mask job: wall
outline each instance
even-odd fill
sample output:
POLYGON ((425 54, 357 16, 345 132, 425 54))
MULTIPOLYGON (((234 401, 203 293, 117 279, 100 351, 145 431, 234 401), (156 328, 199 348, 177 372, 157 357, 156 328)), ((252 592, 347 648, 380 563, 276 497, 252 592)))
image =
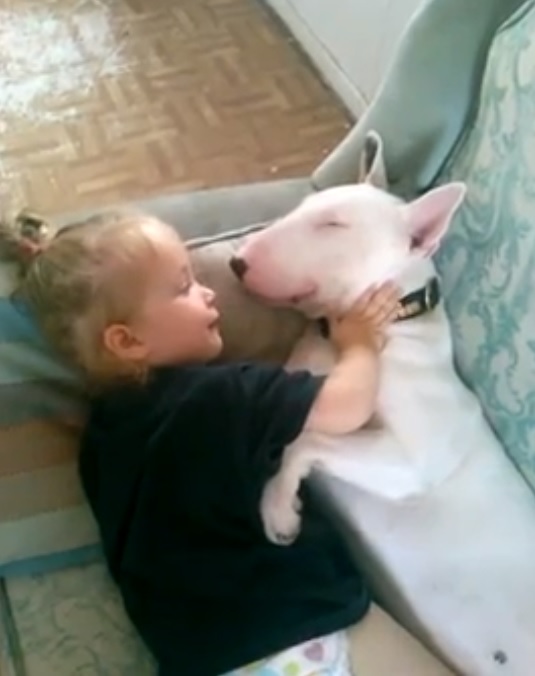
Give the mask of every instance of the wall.
POLYGON ((359 116, 376 91, 402 32, 415 10, 422 4, 423 0, 265 0, 279 15, 314 62, 325 78, 342 99, 355 116, 359 116))

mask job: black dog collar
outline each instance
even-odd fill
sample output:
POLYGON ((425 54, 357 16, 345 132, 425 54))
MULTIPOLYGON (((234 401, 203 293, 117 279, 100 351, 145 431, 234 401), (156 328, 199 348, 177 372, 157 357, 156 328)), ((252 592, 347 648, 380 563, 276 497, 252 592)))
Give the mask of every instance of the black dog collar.
MULTIPOLYGON (((425 286, 401 298, 399 302, 400 308, 396 321, 403 321, 417 317, 432 311, 436 308, 441 299, 440 287, 437 277, 433 277, 427 282, 425 286)), ((328 337, 329 333, 328 321, 322 317, 319 321, 320 330, 323 337, 328 337)))
POLYGON ((441 296, 438 278, 434 277, 427 281, 425 286, 415 291, 408 294, 400 299, 400 309, 396 321, 402 321, 416 317, 434 310, 440 302, 441 296))

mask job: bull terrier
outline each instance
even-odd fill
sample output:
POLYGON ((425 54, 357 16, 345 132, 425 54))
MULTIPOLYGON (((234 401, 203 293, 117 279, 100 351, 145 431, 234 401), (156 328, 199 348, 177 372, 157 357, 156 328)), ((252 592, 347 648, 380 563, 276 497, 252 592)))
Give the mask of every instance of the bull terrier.
MULTIPOLYGON (((450 183, 437 187, 411 202, 402 201, 385 191, 381 138, 371 132, 362 163, 366 171, 360 183, 335 187, 310 195, 290 213, 247 239, 230 264, 246 289, 260 299, 281 306, 291 305, 315 319, 329 312, 346 310, 369 285, 393 279, 403 288, 405 317, 391 325, 382 359, 382 376, 375 424, 339 438, 305 432, 285 450, 280 470, 266 485, 260 509, 267 537, 278 545, 288 545, 300 533, 299 483, 314 471, 318 485, 343 520, 357 552, 359 563, 387 610, 463 676, 530 676, 535 670, 535 498, 488 426, 477 398, 455 373, 448 319, 440 298, 440 286, 432 258, 467 192, 463 183, 450 183)), ((313 322, 286 364, 287 369, 306 369, 322 375, 334 365, 334 352, 313 322)))

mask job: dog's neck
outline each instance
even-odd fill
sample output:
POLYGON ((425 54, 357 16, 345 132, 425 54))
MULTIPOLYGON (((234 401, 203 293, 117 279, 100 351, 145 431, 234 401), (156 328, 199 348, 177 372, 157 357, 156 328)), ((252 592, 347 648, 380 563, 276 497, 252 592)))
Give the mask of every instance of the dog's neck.
POLYGON ((394 280, 401 287, 401 295, 404 296, 424 287, 429 280, 437 275, 436 270, 431 259, 427 258, 415 262, 394 280))

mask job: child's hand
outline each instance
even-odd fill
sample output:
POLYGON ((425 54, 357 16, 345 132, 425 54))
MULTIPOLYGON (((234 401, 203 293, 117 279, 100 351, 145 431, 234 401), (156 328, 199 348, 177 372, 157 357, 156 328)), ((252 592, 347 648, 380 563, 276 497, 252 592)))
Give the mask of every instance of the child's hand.
POLYGON ((380 287, 368 289, 342 318, 329 318, 330 334, 330 339, 340 354, 354 347, 368 346, 380 352, 384 347, 386 342, 385 331, 389 324, 396 318, 400 293, 399 289, 393 282, 387 282, 380 287))

